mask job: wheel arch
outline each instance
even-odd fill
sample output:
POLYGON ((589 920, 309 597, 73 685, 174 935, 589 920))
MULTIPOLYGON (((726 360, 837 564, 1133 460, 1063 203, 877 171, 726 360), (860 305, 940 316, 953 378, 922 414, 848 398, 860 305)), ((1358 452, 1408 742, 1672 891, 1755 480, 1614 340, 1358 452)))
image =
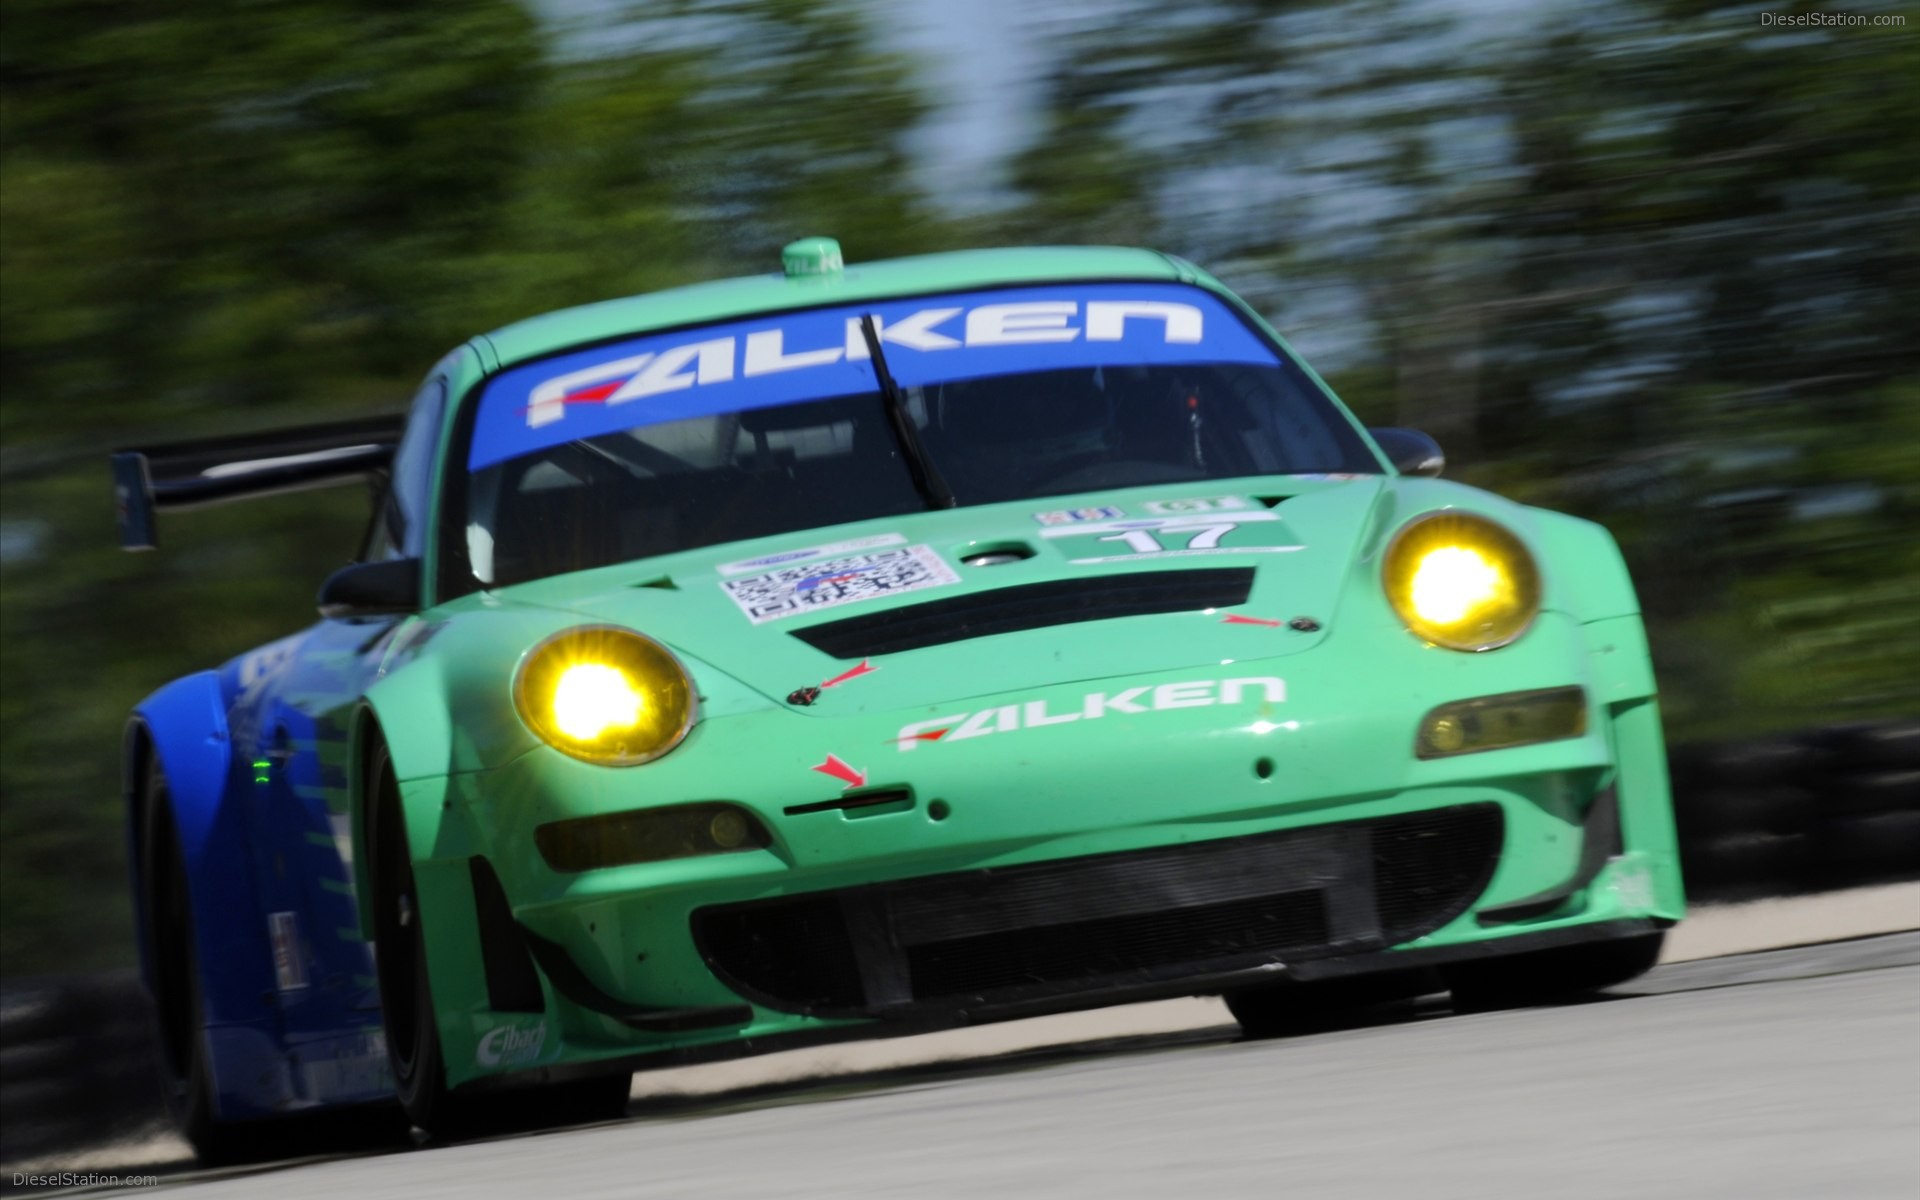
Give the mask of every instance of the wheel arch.
POLYGON ((390 745, 378 712, 370 702, 363 702, 356 711, 349 729, 349 761, 353 768, 349 783, 351 858, 357 917, 362 936, 370 943, 374 940, 372 855, 369 823, 370 811, 377 784, 373 777, 376 754, 381 747, 390 745))
POLYGON ((1528 509, 1540 539, 1537 546, 1552 594, 1549 602, 1584 623, 1640 614, 1640 606, 1625 559, 1610 531, 1597 523, 1542 509, 1528 509))
MULTIPOLYGON (((410 669, 387 676, 368 689, 349 726, 349 761, 353 767, 349 788, 353 878, 361 931, 369 940, 373 937, 372 905, 373 895, 368 817, 376 781, 371 778, 376 751, 385 746, 396 780, 403 784, 446 778, 450 771, 453 749, 451 717, 441 675, 428 661, 414 663, 410 669)), ((445 811, 444 805, 403 802, 410 840, 415 847, 435 847, 445 811)))
POLYGON ((470 1022, 462 1015, 486 1010, 486 995, 470 861, 481 850, 466 807, 457 803, 451 768, 457 748, 442 679, 436 671, 418 663, 370 688, 349 726, 350 804, 354 886, 361 930, 379 955, 376 918, 381 900, 376 840, 384 826, 375 815, 379 749, 384 746, 392 766, 399 820, 404 826, 414 877, 414 900, 419 919, 434 934, 424 942, 425 965, 443 1037, 453 1037, 449 1083, 463 1082, 462 1067, 472 1059, 470 1022))
POLYGON ((147 768, 156 761, 166 781, 169 813, 185 866, 187 899, 192 920, 207 1025, 271 1022, 274 1014, 262 1010, 262 996, 273 991, 274 977, 264 909, 255 883, 251 831, 243 796, 236 795, 233 747, 219 675, 208 670, 173 681, 139 703, 128 720, 122 740, 122 782, 130 872, 144 982, 152 987, 154 947, 149 939, 145 872, 152 799, 146 791, 147 768))

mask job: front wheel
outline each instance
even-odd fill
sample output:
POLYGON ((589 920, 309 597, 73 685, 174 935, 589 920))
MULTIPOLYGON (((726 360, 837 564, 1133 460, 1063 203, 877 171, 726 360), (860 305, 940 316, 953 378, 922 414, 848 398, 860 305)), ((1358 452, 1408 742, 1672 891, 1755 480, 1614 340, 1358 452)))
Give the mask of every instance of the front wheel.
POLYGON ((1458 964, 1442 969, 1457 1013, 1480 1012, 1555 1002, 1602 990, 1637 978, 1652 969, 1658 962, 1665 940, 1664 930, 1605 941, 1557 947, 1458 964))
POLYGON ((427 965, 426 944, 410 851, 391 762, 384 747, 378 747, 370 767, 373 807, 369 822, 376 969, 389 1059, 398 1097, 410 1121, 438 1140, 615 1118, 624 1113, 631 1085, 630 1074, 595 1077, 558 1084, 471 1095, 449 1090, 427 965))

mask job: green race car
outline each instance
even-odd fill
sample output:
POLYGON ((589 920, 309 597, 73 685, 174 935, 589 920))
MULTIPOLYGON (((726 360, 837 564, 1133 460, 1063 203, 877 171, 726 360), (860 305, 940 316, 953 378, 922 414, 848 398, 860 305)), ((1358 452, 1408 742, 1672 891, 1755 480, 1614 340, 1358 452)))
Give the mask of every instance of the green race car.
POLYGON ((1221 994, 1251 1033, 1297 1028, 1333 1008, 1447 988, 1462 1008, 1506 1004, 1617 983, 1647 970, 1683 909, 1654 682, 1634 592, 1613 541, 1600 527, 1439 480, 1440 451, 1416 432, 1363 429, 1257 314, 1193 264, 1140 249, 987 250, 848 266, 827 238, 788 246, 784 271, 550 313, 468 341, 435 366, 405 417, 116 455, 124 540, 152 545, 156 510, 375 474, 384 495, 357 562, 324 583, 318 625, 149 696, 126 739, 128 813, 144 952, 176 1114, 205 1153, 232 1153, 257 1124, 399 1099, 414 1124, 450 1135, 517 1111, 555 1120, 617 1109, 635 1067, 1183 994, 1221 994))

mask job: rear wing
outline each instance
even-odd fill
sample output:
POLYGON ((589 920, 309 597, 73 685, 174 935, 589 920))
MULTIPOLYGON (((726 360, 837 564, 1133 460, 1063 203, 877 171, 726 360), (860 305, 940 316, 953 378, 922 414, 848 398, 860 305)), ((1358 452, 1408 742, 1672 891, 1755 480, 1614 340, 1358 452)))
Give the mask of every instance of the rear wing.
POLYGON ((396 414, 157 447, 114 452, 111 458, 122 548, 130 550, 152 549, 158 546, 157 515, 160 511, 191 508, 366 479, 386 472, 404 426, 404 416, 396 414))

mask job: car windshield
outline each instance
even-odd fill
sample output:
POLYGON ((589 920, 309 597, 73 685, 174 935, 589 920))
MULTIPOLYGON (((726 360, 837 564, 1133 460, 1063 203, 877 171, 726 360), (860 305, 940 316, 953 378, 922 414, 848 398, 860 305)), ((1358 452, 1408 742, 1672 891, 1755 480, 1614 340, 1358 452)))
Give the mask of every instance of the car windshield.
POLYGON ((522 380, 501 376, 482 399, 465 488, 465 546, 473 585, 491 587, 709 545, 926 510, 946 501, 965 506, 1058 496, 1103 489, 1274 474, 1379 471, 1374 455, 1310 379, 1205 292, 1163 287, 1126 289, 1119 336, 1102 339, 1102 302, 1078 287, 1072 301, 1022 298, 991 318, 1003 332, 1087 332, 1086 340, 973 345, 979 297, 934 297, 875 317, 902 424, 858 340, 860 317, 843 310, 806 314, 839 335, 831 348, 781 332, 769 350, 765 329, 710 328, 634 354, 637 344, 600 348, 587 363, 551 360, 522 380), (865 378, 812 381, 814 389, 865 383, 830 395, 755 399, 761 406, 687 412, 730 400, 697 396, 702 384, 736 384, 770 363, 789 364, 785 391, 813 365, 856 371, 865 378), (667 403, 619 405, 651 369, 667 403), (1201 327, 1183 328, 1186 309, 1230 327, 1209 343, 1201 327), (1177 302, 1138 294, 1148 291, 1179 293, 1177 302), (1079 325, 1055 317, 1069 302, 1079 325), (724 359, 745 342, 743 362, 724 359))

